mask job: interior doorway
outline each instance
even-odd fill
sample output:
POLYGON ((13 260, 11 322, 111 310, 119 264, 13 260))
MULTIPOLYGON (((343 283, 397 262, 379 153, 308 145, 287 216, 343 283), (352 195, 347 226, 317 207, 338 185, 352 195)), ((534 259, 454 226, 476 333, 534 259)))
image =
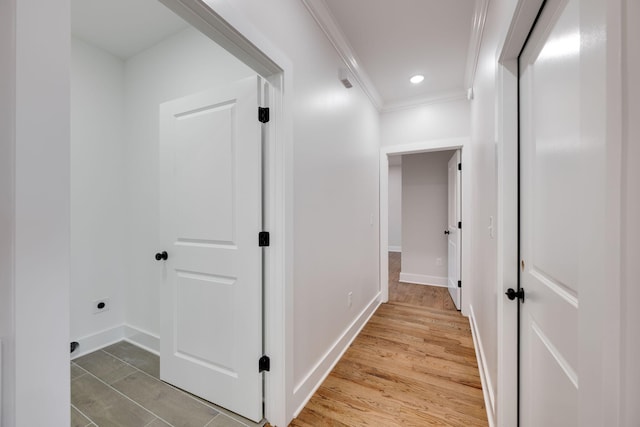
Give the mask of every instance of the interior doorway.
MULTIPOLYGON (((257 147, 263 139, 263 156, 258 161, 258 170, 263 169, 256 198, 265 209, 259 217, 259 228, 282 233, 281 184, 284 179, 282 157, 277 157, 281 143, 281 130, 274 125, 281 118, 283 70, 253 46, 253 50, 242 47, 250 43, 238 33, 224 39, 224 48, 218 42, 222 19, 202 3, 165 1, 172 10, 154 1, 138 0, 134 2, 72 1, 72 70, 71 253, 71 338, 80 344, 73 358, 123 339, 158 355, 163 341, 162 325, 166 311, 161 309, 161 269, 153 255, 160 249, 160 203, 158 110, 160 104, 253 76, 254 97, 260 101, 250 110, 257 123, 257 107, 271 106, 270 126, 258 130, 257 147), (259 86, 256 73, 274 84, 259 86), (179 16, 197 22, 197 29, 179 16), (242 51, 241 59, 228 51, 242 51)), ((270 285, 282 273, 283 251, 279 248, 266 256, 259 254, 260 293, 264 296, 256 301, 260 323, 258 342, 251 344, 257 351, 254 364, 257 372, 258 360, 269 349, 283 360, 285 356, 276 354, 285 339, 283 329, 271 328, 264 335, 262 323, 273 326, 281 323, 284 301, 270 285)), ((254 406, 261 413, 241 414, 256 420, 262 418, 262 407, 276 419, 284 413, 284 401, 268 392, 284 381, 284 369, 272 369, 270 380, 253 388, 260 391, 254 406)), ((236 183, 243 177, 235 176, 232 181, 236 183)), ((257 230, 254 242, 258 248, 257 230)))
POLYGON ((390 292, 390 301, 399 302, 393 299, 400 296, 396 291, 402 288, 406 291, 412 288, 400 283, 446 288, 455 307, 460 310, 460 243, 461 231, 458 227, 461 221, 460 216, 460 154, 460 150, 444 150, 402 155, 389 156, 389 257, 391 265, 399 264, 399 273, 397 278, 390 276, 390 282, 393 286, 390 292))
MULTIPOLYGON (((389 240, 391 231, 389 224, 390 207, 389 200, 389 164, 398 161, 393 159, 399 156, 406 156, 416 154, 423 154, 449 151, 444 165, 445 183, 448 179, 448 173, 447 164, 452 154, 459 150, 461 158, 460 163, 464 164, 470 153, 464 149, 467 139, 452 139, 450 140, 438 140, 414 144, 386 147, 381 150, 380 163, 380 261, 381 268, 380 275, 380 288, 383 302, 389 302, 389 250, 397 250, 397 243, 389 240)), ((465 264, 470 259, 465 257, 465 252, 469 250, 468 233, 461 233, 460 253, 463 261, 460 265, 460 286, 464 287, 464 276, 465 278, 469 267, 465 264)), ((447 215, 448 203, 446 197, 449 189, 444 185, 444 214, 443 223, 438 233, 441 238, 446 254, 448 245, 447 241, 448 221, 447 215)), ((460 221, 460 226, 465 222, 464 217, 468 215, 464 208, 471 191, 461 192, 460 203, 462 217, 460 221)), ((462 292, 459 301, 459 310, 466 314, 466 308, 464 302, 464 292, 462 292)), ((449 287, 448 273, 442 277, 440 286, 449 287)), ((465 187, 468 176, 462 174, 460 183, 461 187, 465 187)), ((401 279, 410 281, 421 277, 404 275, 401 279)), ((445 264, 443 259, 449 257, 445 254, 439 262, 445 264)), ((448 266, 443 264, 443 270, 448 270, 448 266)), ((438 281, 435 277, 430 277, 431 281, 438 281)), ((438 257, 433 261, 438 265, 438 257)), ((419 280, 413 283, 421 283, 419 280)), ((456 288, 458 284, 456 280, 456 288)))

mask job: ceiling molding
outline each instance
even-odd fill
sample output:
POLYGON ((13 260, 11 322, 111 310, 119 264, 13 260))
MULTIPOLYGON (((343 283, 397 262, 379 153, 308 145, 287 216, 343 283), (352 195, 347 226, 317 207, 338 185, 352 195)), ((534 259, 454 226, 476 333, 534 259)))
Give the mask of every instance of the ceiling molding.
POLYGON ((476 73, 485 25, 489 0, 476 0, 468 51, 467 56, 467 60, 465 76, 465 89, 472 89, 476 73))
POLYGON ((382 113, 386 113, 410 109, 417 108, 421 106, 450 102, 465 100, 467 100, 467 93, 464 89, 434 94, 428 97, 408 100, 406 101, 385 104, 381 111, 382 113))
POLYGON ((382 110, 383 104, 382 98, 366 73, 359 63, 357 56, 339 27, 335 19, 324 0, 301 0, 314 19, 328 38, 351 73, 361 88, 378 110, 382 110))

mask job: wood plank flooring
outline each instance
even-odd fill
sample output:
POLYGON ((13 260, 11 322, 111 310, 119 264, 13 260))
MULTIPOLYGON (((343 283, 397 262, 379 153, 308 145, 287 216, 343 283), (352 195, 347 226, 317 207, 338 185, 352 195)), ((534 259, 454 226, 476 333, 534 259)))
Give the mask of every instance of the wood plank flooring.
POLYGON ((398 281, 401 268, 401 254, 396 252, 389 252, 389 301, 395 303, 403 303, 416 306, 420 306, 449 311, 457 311, 452 299, 447 288, 441 287, 417 285, 398 281))
MULTIPOLYGON (((289 426, 294 427, 343 426, 484 426, 488 425, 477 364, 468 320, 457 312, 445 288, 431 289, 427 286, 396 283, 395 291, 390 284, 390 303, 381 306, 301 413, 289 426)), ((390 276, 399 273, 399 261, 397 268, 390 267, 390 276)))

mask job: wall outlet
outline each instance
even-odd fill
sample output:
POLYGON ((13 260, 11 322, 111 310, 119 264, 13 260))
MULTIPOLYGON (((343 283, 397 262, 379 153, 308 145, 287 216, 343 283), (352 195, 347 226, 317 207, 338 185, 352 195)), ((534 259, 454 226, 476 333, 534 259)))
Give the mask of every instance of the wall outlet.
POLYGON ((436 258, 436 266, 442 266, 443 264, 443 259, 439 257, 440 258, 436 258))
POLYGON ((352 306, 352 300, 353 292, 349 292, 347 296, 347 302, 348 308, 351 308, 352 306))
POLYGON ((110 306, 110 299, 108 298, 102 298, 104 299, 95 300, 93 303, 93 314, 96 314, 105 312, 109 310, 110 306))

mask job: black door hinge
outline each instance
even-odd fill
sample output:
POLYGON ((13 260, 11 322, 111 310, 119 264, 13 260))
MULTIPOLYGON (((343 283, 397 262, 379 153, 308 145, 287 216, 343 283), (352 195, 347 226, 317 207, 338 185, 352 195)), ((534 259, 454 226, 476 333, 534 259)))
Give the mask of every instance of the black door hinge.
POLYGON ((461 288, 461 280, 459 280, 458 283, 458 288, 461 288))
POLYGON ((461 171, 462 170, 462 166, 461 163, 458 163, 458 170, 461 171))
POLYGON ((462 223, 460 220, 458 223, 458 228, 461 229, 462 227, 462 223))
POLYGON ((259 372, 269 372, 270 370, 270 359, 268 356, 264 355, 259 359, 259 372))
POLYGON ((268 232, 263 231, 259 233, 259 247, 266 247, 270 246, 270 236, 269 232, 268 232))
POLYGON ((269 108, 258 107, 258 118, 261 123, 265 123, 269 122, 270 118, 270 113, 269 108))

